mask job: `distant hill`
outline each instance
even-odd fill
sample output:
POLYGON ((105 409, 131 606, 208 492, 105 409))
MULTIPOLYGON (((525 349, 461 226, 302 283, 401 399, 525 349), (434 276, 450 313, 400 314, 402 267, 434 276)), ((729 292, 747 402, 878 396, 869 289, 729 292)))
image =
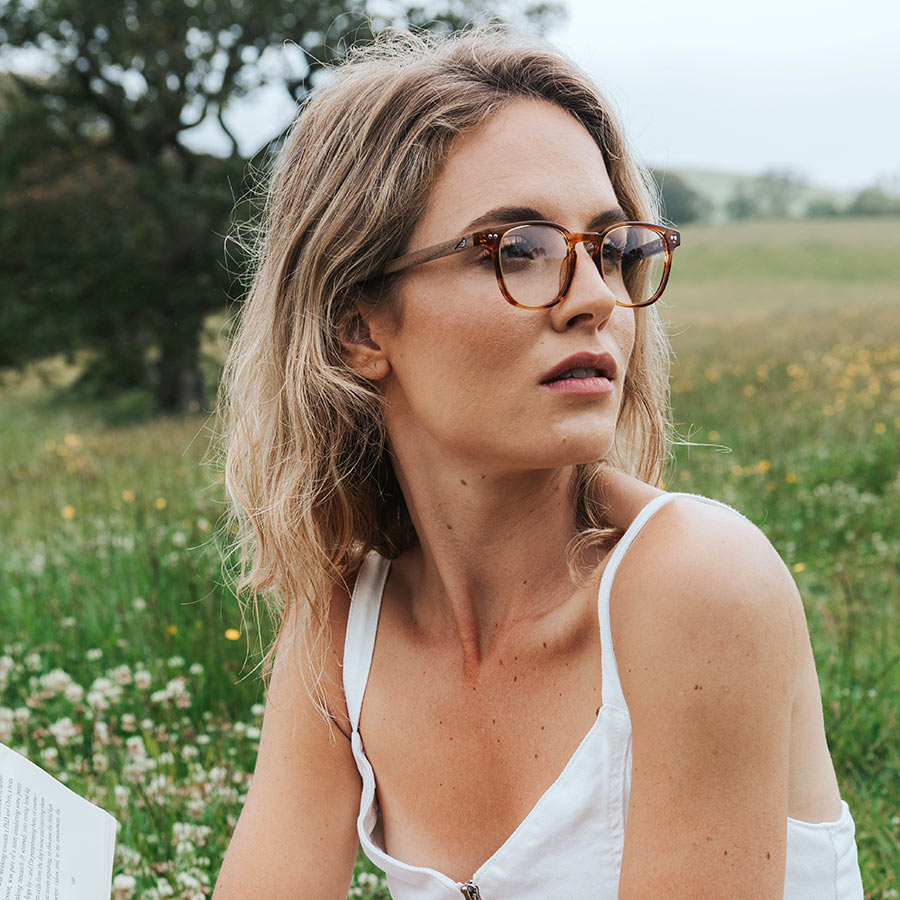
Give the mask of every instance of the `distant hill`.
MULTIPOLYGON (((689 168, 671 168, 667 170, 679 175, 692 188, 708 198, 713 208, 714 221, 726 220, 725 205, 742 182, 749 182, 760 173, 741 173, 689 168)), ((799 189, 793 212, 801 216, 810 202, 816 200, 827 200, 839 208, 847 206, 856 194, 852 191, 843 191, 812 185, 799 189)))

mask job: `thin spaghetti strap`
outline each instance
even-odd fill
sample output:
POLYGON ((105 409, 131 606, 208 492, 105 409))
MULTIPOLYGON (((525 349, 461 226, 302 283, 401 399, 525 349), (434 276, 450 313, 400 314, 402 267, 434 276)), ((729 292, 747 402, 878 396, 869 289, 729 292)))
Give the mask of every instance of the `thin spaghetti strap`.
POLYGON ((598 614, 601 636, 601 682, 602 704, 623 709, 627 708, 619 676, 612 638, 610 614, 610 595, 612 583, 617 569, 627 549, 648 520, 659 508, 677 497, 690 497, 731 510, 744 518, 743 514, 724 503, 698 494, 679 492, 667 492, 656 497, 643 507, 615 547, 601 579, 598 595, 598 614))
POLYGON ((362 702, 365 691, 372 659, 384 585, 390 566, 390 560, 382 557, 376 551, 371 551, 364 560, 359 572, 352 592, 344 645, 343 666, 343 684, 350 723, 354 732, 358 730, 362 702))

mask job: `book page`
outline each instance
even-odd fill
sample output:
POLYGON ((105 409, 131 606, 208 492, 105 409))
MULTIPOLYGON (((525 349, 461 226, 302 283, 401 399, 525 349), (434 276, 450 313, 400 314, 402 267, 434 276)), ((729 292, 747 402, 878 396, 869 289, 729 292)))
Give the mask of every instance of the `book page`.
POLYGON ((102 809, 87 801, 19 754, 0 743, 0 900, 106 900, 110 897, 116 820, 102 809))

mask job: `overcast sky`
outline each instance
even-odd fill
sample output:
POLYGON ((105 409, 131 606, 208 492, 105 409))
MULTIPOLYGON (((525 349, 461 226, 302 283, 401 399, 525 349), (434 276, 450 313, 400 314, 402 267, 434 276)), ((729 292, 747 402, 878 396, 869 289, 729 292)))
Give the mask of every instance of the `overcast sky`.
POLYGON ((896 0, 818 0, 640 0, 633 2, 598 0, 566 0, 571 19, 551 36, 556 44, 587 69, 617 106, 635 148, 645 160, 659 166, 684 166, 755 172, 770 166, 790 166, 825 186, 848 188, 870 185, 878 176, 900 175, 900 2, 896 0))
MULTIPOLYGON (((589 72, 611 100, 639 157, 653 166, 705 168, 753 174, 771 167, 788 167, 827 188, 857 189, 884 178, 900 179, 900 0, 751 0, 563 0, 569 11, 568 21, 549 35, 553 42, 589 72)), ((289 122, 295 108, 286 91, 276 87, 234 104, 225 117, 245 154, 253 152, 289 122)), ((224 152, 229 145, 212 119, 181 136, 185 143, 198 149, 224 152)))
MULTIPOLYGON (((550 39, 590 73, 617 108, 635 150, 643 160, 658 167, 688 167, 754 173, 773 167, 789 167, 825 187, 851 189, 871 185, 878 177, 900 177, 900 0, 755 0, 748 2, 726 0, 564 0, 570 14, 567 23, 551 32, 550 39)), ((260 97, 230 117, 248 153, 281 127, 292 111, 288 97, 274 92, 267 98, 260 97)), ((193 140, 212 141, 212 127, 206 137, 198 128, 193 140)))

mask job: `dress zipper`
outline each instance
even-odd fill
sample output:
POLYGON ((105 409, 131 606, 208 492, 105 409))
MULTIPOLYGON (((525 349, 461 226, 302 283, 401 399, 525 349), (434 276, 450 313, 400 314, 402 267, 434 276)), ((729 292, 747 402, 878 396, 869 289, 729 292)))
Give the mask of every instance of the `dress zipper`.
POLYGON ((481 894, 479 889, 475 882, 470 880, 460 885, 460 888, 463 895, 468 900, 482 900, 481 894))

